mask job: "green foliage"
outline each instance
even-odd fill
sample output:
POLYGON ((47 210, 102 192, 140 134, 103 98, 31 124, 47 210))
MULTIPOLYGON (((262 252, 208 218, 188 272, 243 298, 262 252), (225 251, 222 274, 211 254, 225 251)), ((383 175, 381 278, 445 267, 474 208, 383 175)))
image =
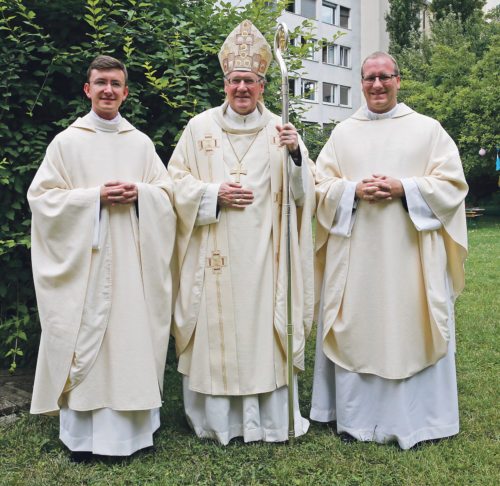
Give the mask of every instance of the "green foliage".
POLYGON ((430 9, 437 20, 444 18, 450 13, 460 16, 461 20, 465 21, 474 16, 481 15, 481 11, 486 3, 486 0, 433 0, 430 4, 430 9))
MULTIPOLYGON (((164 404, 161 410, 161 427, 154 435, 154 447, 125 458, 97 458, 86 464, 72 464, 67 450, 59 439, 59 422, 57 417, 47 417, 24 414, 13 424, 0 426, 0 484, 7 486, 74 486, 78 485, 155 486, 195 485, 298 486, 496 486, 498 482, 498 459, 500 452, 498 437, 498 317, 500 310, 498 295, 498 269, 500 265, 500 220, 484 216, 473 222, 469 230, 470 255, 466 263, 466 287, 456 305, 457 369, 460 415, 460 433, 452 438, 423 444, 408 451, 401 451, 397 446, 358 442, 343 443, 335 432, 335 424, 324 425, 312 422, 308 433, 291 444, 245 443, 241 440, 234 440, 227 446, 196 438, 185 420, 182 399, 182 377, 177 371, 173 349, 168 352, 164 404)), ((315 341, 315 327, 306 344, 306 371, 299 376, 300 405, 303 416, 307 416, 310 410, 315 341)))
POLYGON ((305 144, 309 152, 309 156, 312 160, 316 160, 319 154, 326 143, 327 142, 336 123, 331 123, 322 127, 317 124, 310 124, 306 125, 302 132, 302 137, 305 144))
POLYGON ((493 13, 490 18, 472 17, 466 22, 462 22, 457 15, 452 14, 433 22, 431 38, 422 37, 415 47, 404 49, 398 58, 403 74, 402 84, 399 99, 415 109, 439 120, 458 145, 467 179, 470 185, 469 199, 473 202, 495 191, 498 176, 495 171, 496 147, 500 145, 498 137, 498 113, 500 109, 500 96, 498 78, 498 61, 500 53, 499 41, 500 37, 498 13, 497 7, 497 16, 493 13), (487 150, 486 156, 482 157, 477 153, 482 146, 487 150))
POLYGON ((16 366, 17 359, 22 357, 20 346, 36 324, 36 309, 32 286, 29 253, 29 237, 30 219, 25 200, 27 184, 39 163, 52 129, 48 123, 33 114, 41 107, 49 91, 46 80, 56 53, 49 38, 34 21, 36 15, 20 1, 1 1, 0 3, 0 67, 2 74, 0 79, 0 189, 0 271, 2 278, 0 282, 0 359, 11 364, 11 369, 16 366))
MULTIPOLYGON (((128 67, 130 94, 121 111, 134 125, 152 138, 162 159, 167 161, 184 126, 193 115, 222 102, 224 98, 222 77, 217 56, 218 51, 228 33, 243 19, 248 18, 265 34, 272 46, 274 25, 285 1, 275 3, 258 0, 236 9, 231 3, 214 0, 59 0, 49 2, 41 0, 0 0, 0 154, 0 274, 0 367, 12 362, 15 355, 20 364, 33 359, 38 345, 38 326, 29 255, 29 241, 30 215, 25 196, 27 189, 51 139, 77 117, 86 114, 90 107, 82 89, 89 63, 97 54, 108 54, 123 60, 128 67)), ((266 97, 272 110, 280 112, 278 69, 272 67, 266 97)), ((299 69, 301 49, 290 51, 289 60, 292 69, 299 69)))
POLYGON ((424 0, 389 0, 390 7, 389 12, 385 14, 386 27, 390 40, 390 51, 395 54, 399 53, 402 48, 409 47, 412 43, 413 36, 418 30, 420 26, 420 13, 425 4, 424 0))

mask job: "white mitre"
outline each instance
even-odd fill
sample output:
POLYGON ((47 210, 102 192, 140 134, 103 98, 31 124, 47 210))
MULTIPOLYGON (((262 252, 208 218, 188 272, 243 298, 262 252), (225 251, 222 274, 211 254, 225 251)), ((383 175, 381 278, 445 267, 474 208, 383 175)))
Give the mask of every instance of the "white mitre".
POLYGON ((259 30, 254 26, 250 20, 244 20, 229 34, 221 48, 219 55, 219 60, 224 76, 235 70, 253 72, 259 76, 264 77, 272 60, 272 51, 270 46, 259 30))

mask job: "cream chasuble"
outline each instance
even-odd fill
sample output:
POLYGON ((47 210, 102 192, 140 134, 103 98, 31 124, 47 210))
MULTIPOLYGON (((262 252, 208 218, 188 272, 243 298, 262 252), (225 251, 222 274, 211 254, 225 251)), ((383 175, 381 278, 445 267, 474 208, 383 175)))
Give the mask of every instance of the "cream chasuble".
POLYGON ((450 314, 446 275, 451 274, 452 295, 457 296, 464 286, 463 267, 467 246, 464 204, 467 187, 456 145, 436 121, 415 112, 401 103, 392 118, 370 121, 361 110, 336 127, 317 161, 317 259, 316 263, 318 288, 324 287, 322 348, 328 358, 343 368, 358 373, 368 373, 391 379, 406 378, 435 363, 447 353, 450 336, 449 324, 450 314), (350 237, 332 234, 331 230, 337 208, 347 181, 358 181, 377 173, 401 179, 413 178, 423 198, 443 227, 432 231, 417 231, 399 199, 370 205, 364 201, 358 201, 355 220, 350 237))
MULTIPOLYGON (((173 331, 179 356, 179 371, 188 376, 190 390, 211 395, 247 395, 269 392, 286 384, 285 355, 285 333, 283 308, 284 290, 281 282, 283 264, 281 215, 282 155, 275 126, 281 122, 260 104, 258 121, 248 127, 224 115, 227 104, 196 116, 187 126, 169 163, 169 171, 175 183, 175 199, 178 216, 178 246, 181 274, 179 292, 175 307, 173 331), (239 179, 243 186, 254 191, 254 203, 243 210, 221 209, 218 222, 209 225, 195 226, 198 209, 207 184, 239 179)), ((298 211, 293 204, 292 248, 295 267, 294 280, 295 366, 302 370, 305 338, 310 329, 312 314, 312 256, 311 219, 313 206, 311 178, 306 166, 302 206, 298 211)), ((301 144, 303 164, 307 164, 307 152, 301 144)))
POLYGON ((397 441, 401 449, 409 449, 419 442, 453 435, 459 432, 459 421, 455 363, 454 300, 463 283, 463 260, 466 243, 462 201, 466 190, 456 147, 437 122, 417 114, 401 103, 391 112, 380 115, 360 110, 347 127, 370 156, 370 160, 359 153, 347 158, 339 159, 352 151, 342 143, 352 144, 354 139, 336 129, 318 160, 319 194, 322 224, 318 226, 319 250, 317 263, 321 274, 325 268, 319 316, 310 418, 321 422, 336 421, 337 433, 347 433, 358 440, 382 443, 397 441), (356 179, 351 179, 349 165, 360 163, 368 172, 361 177, 381 171, 380 155, 389 159, 384 167, 386 174, 400 178, 405 190, 408 212, 402 213, 404 224, 391 225, 394 214, 386 211, 386 205, 394 205, 393 211, 403 209, 400 201, 371 205, 358 203, 353 207, 356 179), (386 361, 380 359, 381 352, 397 356, 408 351, 408 344, 415 346, 417 353, 411 353, 399 372, 405 375, 408 362, 416 369, 422 345, 429 345, 428 356, 433 356, 432 343, 420 338, 408 343, 416 335, 432 334, 429 328, 439 322, 447 346, 444 357, 404 379, 384 379, 386 361), (334 337, 341 321, 345 327, 359 327, 360 331, 351 337, 350 350, 360 343, 363 331, 372 352, 367 351, 365 342, 359 347, 364 356, 354 353, 351 368, 340 365, 330 344, 333 338, 325 340, 325 328, 334 337), (446 306, 446 315, 433 320, 431 316, 437 293, 446 306), (408 273, 408 267, 400 264, 404 253, 410 261, 421 258, 416 273, 408 273), (359 306, 372 305, 357 314, 343 297, 352 292, 359 306), (395 252, 386 232, 400 244, 403 230, 411 243, 395 252), (385 316, 384 327, 380 321, 379 310, 370 299, 364 300, 371 290, 376 294, 385 316), (360 228, 365 228, 367 211, 374 224, 369 235, 358 230, 359 216, 362 222, 360 228), (367 238, 371 243, 370 250, 349 243, 354 238, 367 238), (343 254, 341 267, 337 258, 324 261, 325 238, 331 255, 343 254), (386 264, 391 256, 398 260, 382 269, 372 262, 380 258, 386 264), (333 299, 339 302, 338 318, 331 317, 333 299), (369 372, 357 372, 360 363, 370 362, 369 372), (364 263, 364 274, 351 264, 355 259, 364 263), (339 280, 332 286, 332 266, 336 267, 339 280), (347 272, 347 280, 356 281, 359 287, 344 285, 347 272), (326 208, 329 204, 333 223, 328 222, 326 208), (388 253, 380 250, 384 244, 392 248, 388 253), (422 308, 415 317, 413 309, 420 304, 422 308), (428 187, 434 187, 435 193, 431 198, 428 187), (366 313, 371 311, 376 319, 367 318, 366 313), (434 265, 436 272, 428 271, 428 265, 434 265), (392 307, 386 308, 386 302, 392 298, 392 307), (429 247, 428 241, 436 243, 438 248, 429 247), (379 270, 378 279, 369 274, 379 270), (407 305, 406 315, 399 310, 407 305))
POLYGON ((107 123, 97 127, 99 121, 88 115, 77 120, 52 142, 28 192, 28 197, 33 214, 32 229, 32 256, 35 285, 42 329, 42 334, 31 411, 35 413, 55 413, 63 404, 73 410, 83 411, 106 408, 118 411, 147 410, 161 406, 161 395, 170 324, 171 296, 170 258, 174 242, 175 217, 171 203, 171 181, 163 165, 156 154, 151 140, 123 119, 114 131, 107 123), (97 216, 100 186, 113 179, 137 183, 139 196, 137 208, 133 205, 102 206, 97 216), (99 242, 93 242, 96 216, 99 222, 99 242))

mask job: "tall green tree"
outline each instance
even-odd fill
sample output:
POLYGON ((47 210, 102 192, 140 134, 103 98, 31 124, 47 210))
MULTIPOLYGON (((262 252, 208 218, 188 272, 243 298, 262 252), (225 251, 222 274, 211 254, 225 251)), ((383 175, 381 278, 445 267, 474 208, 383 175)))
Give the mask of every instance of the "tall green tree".
POLYGON ((413 36, 417 33, 420 27, 420 15, 425 3, 423 0, 389 0, 389 12, 385 15, 387 33, 389 33, 390 45, 390 51, 395 54, 399 53, 402 49, 411 46, 413 36))
POLYGON ((438 119, 459 146, 466 176, 470 186, 469 200, 474 201, 496 192, 498 175, 495 170, 496 147, 500 146, 498 131, 498 114, 500 110, 500 86, 498 82, 498 60, 500 56, 500 9, 498 6, 489 18, 471 17, 465 23, 454 13, 433 22, 432 35, 428 38, 422 37, 416 46, 404 50, 398 58, 403 74, 401 89, 399 98, 418 111, 438 119), (486 154, 483 158, 478 153, 480 148, 486 149, 486 154))
POLYGON ((450 13, 453 13, 459 16, 462 21, 466 21, 472 16, 481 15, 482 9, 486 3, 486 0, 433 0, 430 4, 430 9, 436 20, 438 20, 443 18, 450 13))

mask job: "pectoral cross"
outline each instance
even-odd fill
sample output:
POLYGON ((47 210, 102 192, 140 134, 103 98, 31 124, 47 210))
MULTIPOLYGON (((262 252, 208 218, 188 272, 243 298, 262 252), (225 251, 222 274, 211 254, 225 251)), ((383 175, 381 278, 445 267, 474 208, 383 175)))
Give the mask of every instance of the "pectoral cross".
POLYGON ((212 269, 213 273, 220 273, 222 272, 222 268, 226 266, 226 257, 222 256, 219 250, 215 250, 213 251, 212 252, 212 256, 207 258, 207 262, 208 266, 212 269))
POLYGON ((241 175, 245 175, 247 174, 247 170, 242 167, 240 163, 237 168, 235 168, 231 169, 230 174, 235 176, 235 182, 240 183, 240 179, 241 175))

